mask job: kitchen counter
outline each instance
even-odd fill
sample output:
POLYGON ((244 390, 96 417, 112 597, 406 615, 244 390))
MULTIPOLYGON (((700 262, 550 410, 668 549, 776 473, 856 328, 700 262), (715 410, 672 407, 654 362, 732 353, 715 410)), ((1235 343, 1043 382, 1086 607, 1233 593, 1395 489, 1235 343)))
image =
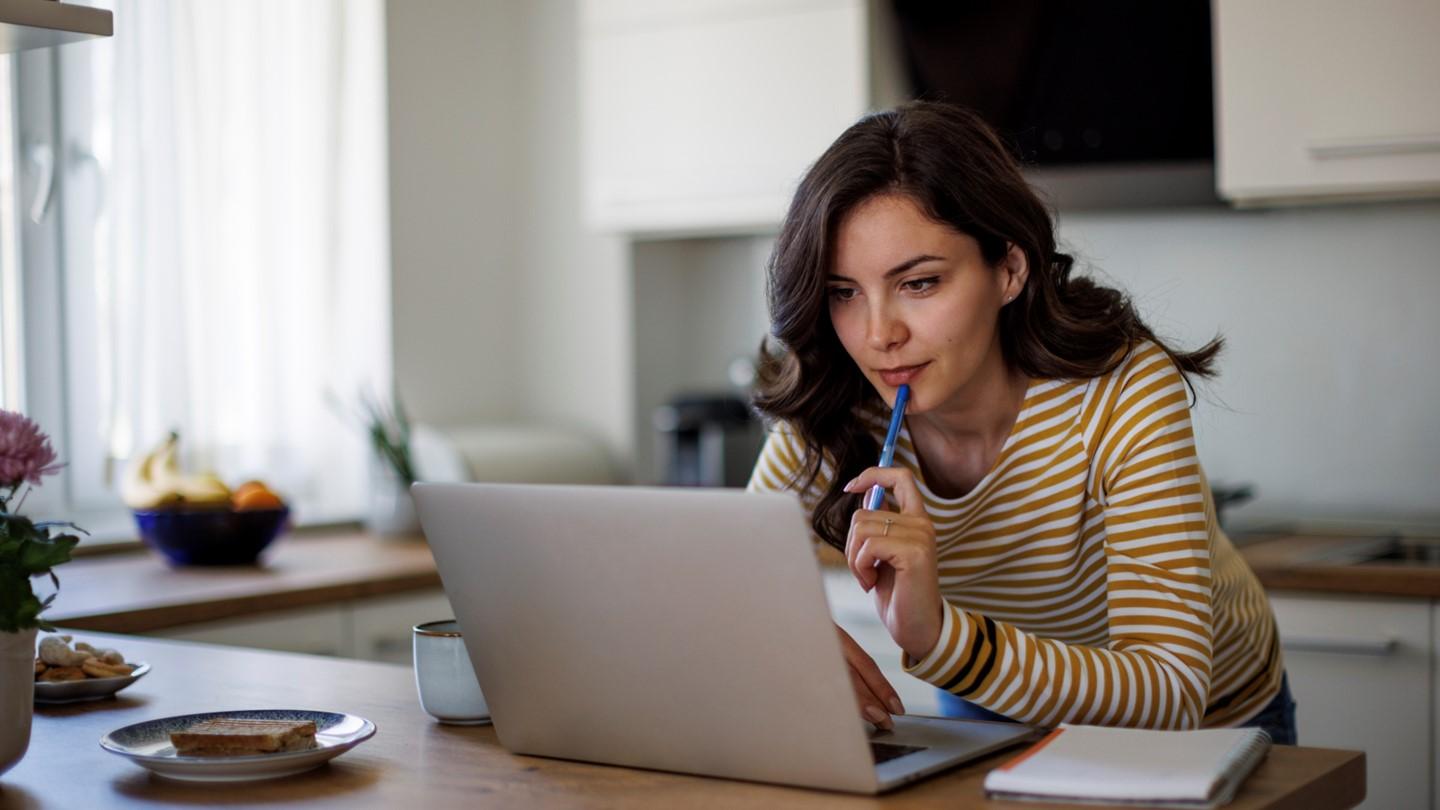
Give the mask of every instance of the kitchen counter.
MULTIPOLYGON (((148 551, 82 557, 57 569, 62 585, 60 596, 45 618, 58 625, 73 629, 133 633, 152 632, 199 622, 246 617, 375 596, 437 589, 441 583, 428 547, 421 538, 383 539, 358 531, 283 536, 266 554, 260 566, 172 568, 148 551)), ((1330 560, 1356 544, 1357 538, 1287 535, 1249 540, 1240 550, 1267 589, 1432 598, 1440 598, 1440 566, 1387 563, 1342 564, 1330 560)))
POLYGON ((392 539, 356 532, 284 536, 267 549, 259 566, 183 567, 174 569, 150 551, 81 557, 56 569, 62 588, 53 608, 44 614, 48 621, 65 628, 130 633, 150 632, 194 623, 241 617, 388 594, 438 588, 441 584, 428 546, 420 537, 392 539))
POLYGON ((1315 535, 1279 535, 1268 538, 1253 538, 1239 549, 1267 590, 1323 592, 1405 597, 1440 598, 1440 565, 1414 562, 1349 562, 1352 550, 1372 542, 1365 538, 1315 535))
MULTIPOLYGON (((118 649, 130 659, 149 662, 152 672, 113 699, 70 705, 37 707, 30 749, 22 761, 0 779, 0 806, 7 808, 119 808, 234 805, 319 808, 466 807, 790 807, 990 808, 1014 810, 1016 803, 985 800, 981 784, 985 773, 1016 754, 1013 748, 876 798, 512 755, 500 746, 492 727, 441 726, 423 714, 417 702, 411 669, 402 666, 90 633, 84 640, 118 649), (292 708, 350 712, 374 721, 379 729, 373 738, 314 771, 271 781, 217 785, 168 781, 98 747, 100 736, 123 725, 177 714, 243 708, 292 708)), ((1365 794, 1365 754, 1356 751, 1276 746, 1226 810, 1289 809, 1319 810, 1353 807, 1365 794)), ((1074 805, 1026 803, 1025 808, 1066 808, 1074 805)))

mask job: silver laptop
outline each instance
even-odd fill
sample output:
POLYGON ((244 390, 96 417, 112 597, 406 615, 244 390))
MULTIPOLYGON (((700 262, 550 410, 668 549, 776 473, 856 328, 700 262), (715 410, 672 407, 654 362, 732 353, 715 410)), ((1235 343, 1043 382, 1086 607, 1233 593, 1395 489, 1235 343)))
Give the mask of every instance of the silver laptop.
POLYGON ((526 485, 420 483, 412 488, 424 528, 502 744, 514 753, 862 793, 877 793, 1032 737, 1032 729, 1023 725, 908 716, 896 717, 894 732, 877 732, 861 718, 799 502, 787 495, 718 490, 526 485))

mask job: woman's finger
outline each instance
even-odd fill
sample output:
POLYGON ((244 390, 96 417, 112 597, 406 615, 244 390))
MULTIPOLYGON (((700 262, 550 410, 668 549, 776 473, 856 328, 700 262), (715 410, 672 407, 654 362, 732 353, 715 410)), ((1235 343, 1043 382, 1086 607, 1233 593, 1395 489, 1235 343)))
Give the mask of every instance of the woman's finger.
POLYGON ((852 670, 866 686, 870 694, 880 702, 892 714, 904 714, 904 707, 895 689, 885 677, 872 657, 842 629, 837 627, 841 636, 846 658, 852 670))
POLYGON ((886 563, 898 575, 916 569, 922 549, 918 548, 919 537, 905 533, 898 537, 894 531, 887 537, 872 536, 863 539, 857 552, 854 567, 857 578, 866 592, 872 591, 881 574, 877 569, 878 563, 886 563))
POLYGON ((890 562, 886 554, 880 552, 881 547, 891 549, 890 554, 899 553, 912 544, 933 544, 929 518, 888 512, 857 512, 852 522, 852 529, 847 541, 847 566, 853 575, 866 591, 873 587, 877 578, 876 561, 890 562), (872 541, 883 545, 875 545, 866 559, 861 559, 861 551, 872 541))
POLYGON ((889 730, 893 728, 893 722, 888 711, 884 707, 879 698, 875 696, 857 670, 851 665, 849 672, 862 716, 867 720, 877 726, 889 730))
POLYGON ((844 486, 844 491, 854 493, 867 492, 873 486, 878 485, 890 492, 901 513, 928 516, 922 496, 910 470, 903 467, 870 467, 844 486))

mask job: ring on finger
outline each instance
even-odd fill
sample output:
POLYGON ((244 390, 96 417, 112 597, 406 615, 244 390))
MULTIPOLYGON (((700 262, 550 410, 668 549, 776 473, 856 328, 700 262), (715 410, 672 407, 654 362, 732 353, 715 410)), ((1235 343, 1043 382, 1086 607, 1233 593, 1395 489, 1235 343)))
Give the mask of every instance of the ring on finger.
POLYGON ((888 518, 884 520, 884 529, 881 536, 887 536, 894 521, 888 518))

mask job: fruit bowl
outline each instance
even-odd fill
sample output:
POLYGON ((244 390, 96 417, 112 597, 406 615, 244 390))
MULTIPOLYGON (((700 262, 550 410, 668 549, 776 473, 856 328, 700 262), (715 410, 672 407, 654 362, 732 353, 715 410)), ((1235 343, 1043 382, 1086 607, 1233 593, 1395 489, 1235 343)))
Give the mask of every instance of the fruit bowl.
POLYGON ((133 514, 143 541, 162 555, 173 565, 238 565, 253 564, 261 552, 286 528, 289 509, 283 507, 270 509, 233 510, 228 508, 135 510, 133 514))

